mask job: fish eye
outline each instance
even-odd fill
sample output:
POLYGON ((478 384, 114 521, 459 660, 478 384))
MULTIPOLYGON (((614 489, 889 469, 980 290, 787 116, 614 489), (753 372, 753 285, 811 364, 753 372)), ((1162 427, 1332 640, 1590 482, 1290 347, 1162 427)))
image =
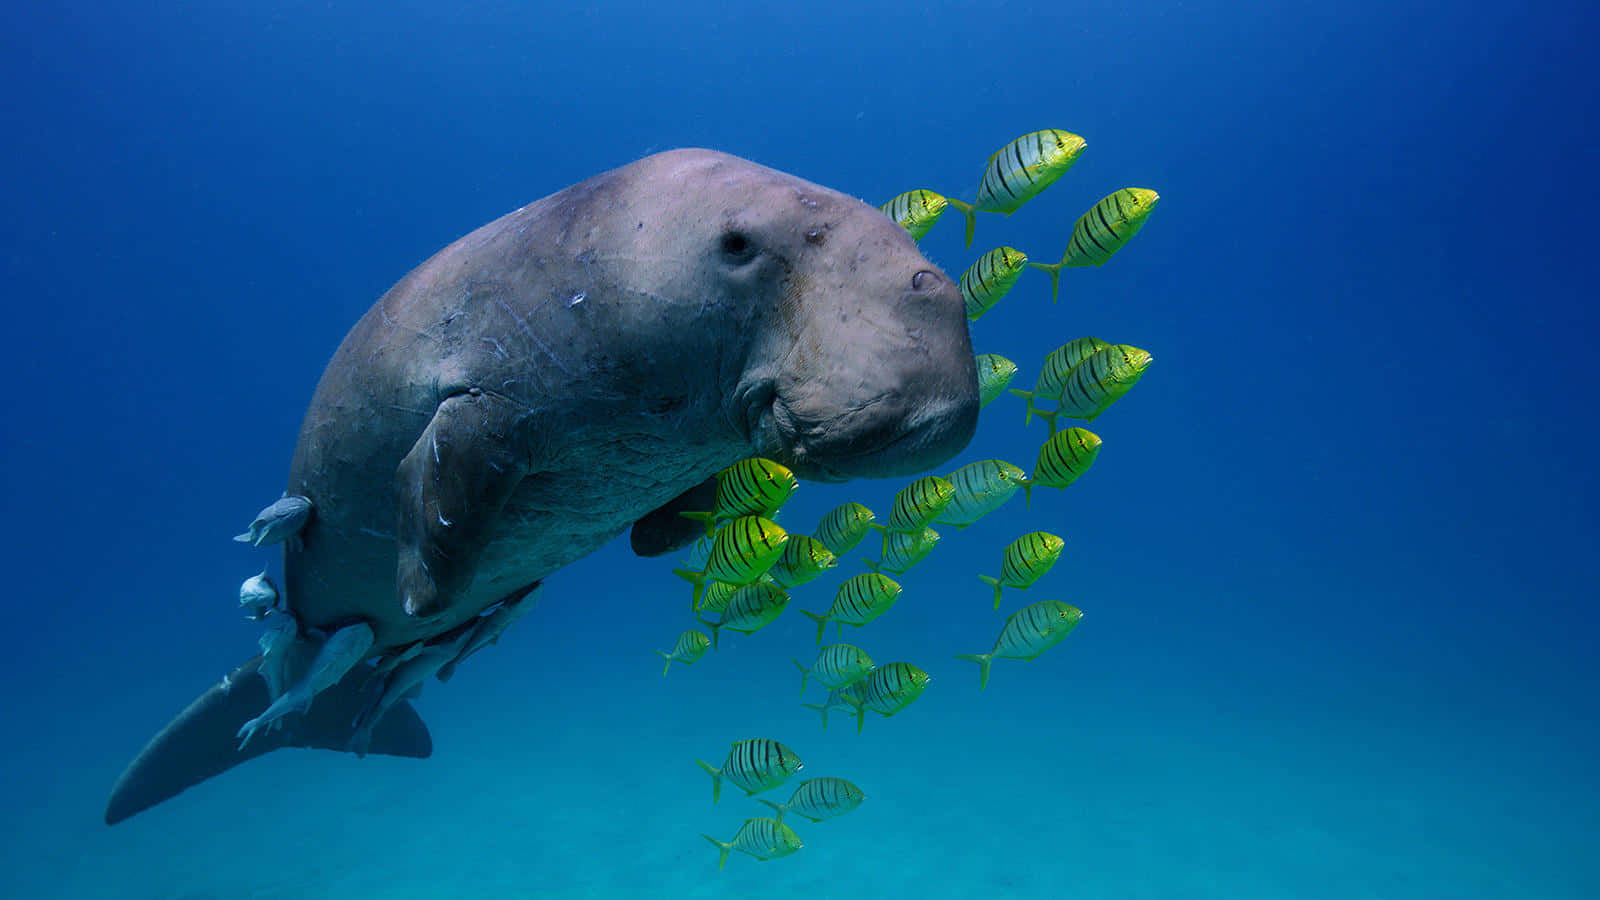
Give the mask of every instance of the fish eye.
POLYGON ((740 264, 750 261, 756 254, 756 247, 749 237, 742 232, 735 230, 730 230, 723 233, 720 240, 720 248, 723 255, 727 260, 736 264, 740 264))

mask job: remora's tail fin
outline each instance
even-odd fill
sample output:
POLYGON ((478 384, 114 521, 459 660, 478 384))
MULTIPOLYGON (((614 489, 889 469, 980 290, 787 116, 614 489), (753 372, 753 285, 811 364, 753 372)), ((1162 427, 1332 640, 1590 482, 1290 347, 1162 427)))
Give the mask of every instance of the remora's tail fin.
MULTIPOLYGON (((308 713, 286 716, 281 728, 259 734, 243 749, 238 749, 237 729, 272 703, 264 681, 257 674, 260 656, 245 663, 194 701, 155 736, 121 774, 108 801, 104 819, 108 825, 118 823, 236 765, 286 745, 344 751, 355 731, 353 722, 369 703, 369 693, 363 689, 372 666, 359 663, 340 681, 317 696, 308 713)), ((372 729, 369 753, 424 758, 432 754, 432 742, 426 726, 409 703, 400 701, 372 729)))

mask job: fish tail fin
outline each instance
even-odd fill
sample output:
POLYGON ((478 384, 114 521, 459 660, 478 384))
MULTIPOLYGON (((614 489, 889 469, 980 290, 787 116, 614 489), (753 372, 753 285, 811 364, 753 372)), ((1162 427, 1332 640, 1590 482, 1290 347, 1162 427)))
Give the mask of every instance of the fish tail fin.
POLYGON ((800 692, 800 696, 804 695, 810 672, 811 671, 796 659, 791 658, 792 662, 799 668, 802 673, 802 682, 800 692))
POLYGON ((969 250, 972 246, 975 230, 975 207, 963 201, 948 197, 946 197, 948 205, 953 206, 965 216, 965 245, 969 250))
POLYGON ((781 822, 784 814, 787 810, 787 806, 765 799, 758 799, 758 802, 763 804, 775 811, 775 821, 781 822))
POLYGON ((1024 399, 1026 405, 1025 418, 1025 426, 1031 423, 1031 419, 1035 413, 1035 409, 1033 401, 1034 396, 1034 392, 1018 389, 1010 389, 1009 393, 1016 395, 1024 399))
POLYGON ((666 677, 672 661, 671 655, 662 651, 656 650, 654 652, 665 660, 665 663, 663 669, 663 677, 666 677))
POLYGON ((709 538, 714 535, 715 521, 714 513, 707 511, 680 511, 679 515, 685 518, 705 523, 706 529, 706 536, 709 538))
POLYGON ((994 577, 983 575, 979 575, 980 580, 993 585, 995 598, 994 609, 998 610, 1000 602, 1002 590, 1002 585, 999 579, 994 577))
POLYGON ((719 854, 718 872, 722 871, 728 858, 732 846, 731 844, 702 833, 701 836, 718 848, 719 854))
POLYGON ((1049 426, 1049 433, 1047 439, 1054 436, 1058 429, 1057 419, 1060 417, 1060 409, 1051 411, 1036 410, 1034 414, 1046 421, 1049 426))
POLYGON ((720 789, 722 781, 722 774, 720 769, 712 766, 708 763, 702 760, 694 760, 701 769, 711 776, 713 783, 713 802, 717 803, 720 797, 720 789))
POLYGON ((698 611, 706 580, 706 572, 683 569, 673 569, 672 573, 690 582, 693 586, 693 592, 691 604, 692 611, 698 611))
POLYGON ((980 690, 985 689, 988 681, 993 657, 992 653, 987 654, 956 654, 957 659, 973 662, 980 666, 980 690))
POLYGON ((1033 486, 1033 482, 1030 478, 1028 481, 1024 481, 1021 486, 1024 494, 1025 502, 1025 508, 1031 510, 1031 490, 1033 486))
POLYGON ((886 536, 891 533, 891 530, 886 526, 880 523, 872 522, 867 525, 868 528, 876 531, 886 536))
POLYGON ((863 559, 863 564, 871 571, 875 573, 881 573, 881 560, 877 561, 863 559))
POLYGON ((802 704, 804 707, 816 710, 820 713, 822 721, 822 726, 825 731, 827 726, 828 705, 826 701, 822 704, 802 704))
POLYGON ((718 652, 719 637, 721 624, 720 623, 705 623, 711 632, 711 648, 713 653, 718 652))
POLYGON ((818 627, 817 634, 817 645, 821 646, 828 617, 826 614, 818 614, 808 611, 802 610, 803 614, 817 622, 818 627))
POLYGON ((1052 290, 1052 303, 1057 302, 1059 294, 1059 282, 1061 269, 1064 268, 1064 263, 1047 264, 1028 262, 1027 266, 1047 272, 1051 278, 1052 290))

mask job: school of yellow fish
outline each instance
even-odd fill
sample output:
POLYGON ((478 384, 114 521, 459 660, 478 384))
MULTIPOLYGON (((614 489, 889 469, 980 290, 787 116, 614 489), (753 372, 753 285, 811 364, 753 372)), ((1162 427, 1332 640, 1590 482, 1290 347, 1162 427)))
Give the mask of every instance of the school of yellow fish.
MULTIPOLYGON (((1101 437, 1081 427, 1059 428, 1059 417, 1092 422, 1135 385, 1153 360, 1147 350, 1081 336, 1060 346, 1042 360, 1033 390, 1009 389, 1019 367, 998 353, 976 356, 981 404, 986 407, 1009 390, 1025 402, 1024 425, 1043 418, 1050 429, 1030 473, 1000 458, 974 462, 944 476, 928 474, 896 492, 883 522, 865 504, 847 501, 825 515, 810 535, 791 533, 772 520, 799 487, 795 476, 783 465, 760 457, 742 460, 719 473, 714 509, 682 514, 707 525, 696 562, 673 571, 693 585, 690 611, 711 634, 686 629, 662 656, 665 676, 673 662, 691 666, 716 648, 723 629, 752 634, 774 621, 790 604, 790 591, 820 576, 875 532, 882 538, 876 559, 863 559, 868 571, 842 581, 825 611, 801 610, 817 624, 818 652, 810 665, 794 660, 801 673, 801 696, 811 680, 829 691, 823 702, 804 705, 819 712, 825 729, 830 709, 853 713, 859 734, 869 710, 889 718, 918 700, 931 681, 926 672, 907 661, 877 665, 864 649, 843 642, 823 645, 830 621, 841 638, 845 624, 859 630, 891 610, 903 589, 890 575, 902 576, 937 549, 942 537, 933 526, 962 530, 1000 508, 1020 489, 1030 504, 1033 487, 1067 488, 1090 468, 1101 449, 1101 437)), ((922 189, 899 194, 880 208, 919 241, 952 206, 966 217, 966 246, 971 247, 978 211, 1010 215, 1065 174, 1087 146, 1080 136, 1051 128, 1021 136, 990 156, 971 204, 922 189)), ((1037 263, 1015 247, 999 247, 984 254, 958 279, 969 320, 976 321, 1000 302, 1029 267, 1049 273, 1054 303, 1064 268, 1103 265, 1142 228, 1159 199, 1152 189, 1125 188, 1109 194, 1078 218, 1059 263, 1037 263)), ((784 804, 761 800, 776 816, 748 818, 729 841, 701 835, 719 850, 719 872, 733 849, 763 860, 790 855, 803 845, 783 819, 787 811, 816 822, 852 811, 866 798, 859 787, 840 777, 803 780, 784 804)), ((1011 612, 989 652, 956 654, 978 665, 980 690, 986 688, 993 659, 1033 660, 1069 636, 1083 617, 1078 607, 1048 598, 1011 612)), ((721 766, 695 761, 711 778, 714 803, 725 780, 753 795, 783 785, 803 765, 795 751, 770 738, 735 741, 721 766)), ((1026 591, 1050 571, 1065 548, 1062 537, 1038 530, 1020 535, 1000 550, 999 574, 977 576, 993 590, 993 609, 999 610, 1004 590, 1026 591)))

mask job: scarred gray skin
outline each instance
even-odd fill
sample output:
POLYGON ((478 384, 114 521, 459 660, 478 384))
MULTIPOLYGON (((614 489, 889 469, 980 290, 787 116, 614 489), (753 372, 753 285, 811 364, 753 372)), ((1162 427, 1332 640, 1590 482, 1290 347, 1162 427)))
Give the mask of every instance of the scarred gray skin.
POLYGON ((316 505, 299 547, 285 549, 285 600, 307 628, 331 629, 362 620, 375 630, 374 654, 443 634, 596 548, 736 460, 757 454, 782 461, 806 479, 907 476, 944 462, 969 442, 979 409, 976 373, 960 292, 898 225, 856 199, 723 153, 692 149, 662 153, 585 181, 490 223, 444 249, 391 288, 348 334, 321 379, 301 430, 287 489, 316 505))

